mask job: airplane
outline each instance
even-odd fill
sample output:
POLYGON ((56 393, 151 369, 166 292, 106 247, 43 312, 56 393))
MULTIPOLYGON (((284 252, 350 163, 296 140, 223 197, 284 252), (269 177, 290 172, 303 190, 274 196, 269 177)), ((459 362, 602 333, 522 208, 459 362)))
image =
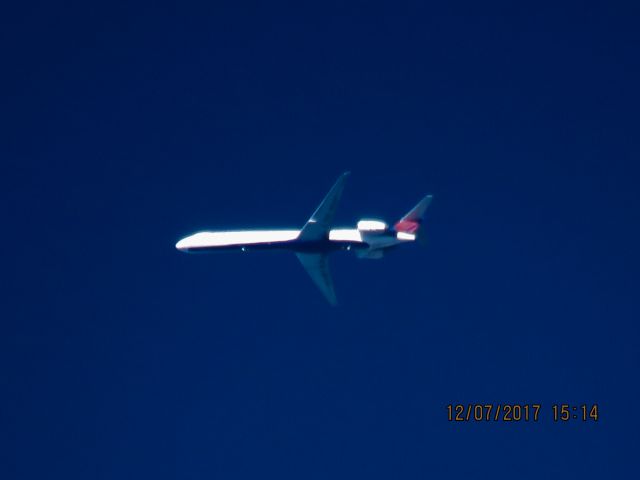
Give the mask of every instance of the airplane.
POLYGON ((222 250, 238 250, 242 251, 276 249, 293 251, 328 302, 334 307, 338 304, 328 264, 328 254, 341 250, 353 250, 359 258, 372 259, 382 258, 387 250, 423 238, 422 224, 425 213, 432 199, 432 195, 427 195, 412 209, 390 228, 384 221, 364 219, 357 222, 356 228, 333 228, 333 218, 347 178, 351 172, 345 172, 338 179, 302 229, 276 230, 210 231, 196 233, 180 240, 175 244, 178 250, 189 253, 210 252, 222 250))

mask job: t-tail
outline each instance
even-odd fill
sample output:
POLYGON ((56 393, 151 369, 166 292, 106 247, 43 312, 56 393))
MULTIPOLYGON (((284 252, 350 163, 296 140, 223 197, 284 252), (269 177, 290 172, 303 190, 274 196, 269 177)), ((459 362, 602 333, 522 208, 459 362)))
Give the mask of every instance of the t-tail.
POLYGON ((417 240, 422 243, 424 242, 424 230, 423 226, 425 213, 432 200, 432 195, 427 195, 412 209, 406 214, 394 225, 394 229, 397 233, 399 239, 413 240, 417 240))

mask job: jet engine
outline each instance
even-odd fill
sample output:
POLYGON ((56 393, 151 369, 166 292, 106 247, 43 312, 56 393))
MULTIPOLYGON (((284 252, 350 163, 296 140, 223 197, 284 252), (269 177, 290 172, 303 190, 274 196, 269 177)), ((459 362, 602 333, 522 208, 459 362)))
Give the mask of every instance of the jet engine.
POLYGON ((360 232, 384 232, 388 230, 388 226, 385 222, 378 220, 373 220, 363 219, 357 222, 357 230, 360 232))

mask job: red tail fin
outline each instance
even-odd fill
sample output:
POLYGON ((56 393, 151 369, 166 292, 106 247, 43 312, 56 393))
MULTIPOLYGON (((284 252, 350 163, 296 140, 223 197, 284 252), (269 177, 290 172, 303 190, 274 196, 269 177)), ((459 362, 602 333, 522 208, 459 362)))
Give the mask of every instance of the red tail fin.
POLYGON ((394 229, 398 232, 413 234, 416 234, 422 223, 425 212, 429 205, 432 199, 432 195, 427 195, 411 210, 394 225, 394 229))

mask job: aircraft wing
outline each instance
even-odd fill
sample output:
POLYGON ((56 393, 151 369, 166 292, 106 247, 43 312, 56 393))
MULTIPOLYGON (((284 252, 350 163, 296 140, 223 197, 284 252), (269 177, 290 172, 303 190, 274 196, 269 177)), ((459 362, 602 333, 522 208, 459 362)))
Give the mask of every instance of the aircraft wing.
POLYGON ((337 301, 329 269, 328 260, 328 254, 295 253, 296 255, 312 279, 332 306, 337 306, 337 301))
POLYGON ((345 172, 340 176, 326 196, 307 222, 301 231, 298 240, 307 241, 314 241, 326 239, 330 230, 337 205, 342 193, 346 179, 350 172, 345 172))

